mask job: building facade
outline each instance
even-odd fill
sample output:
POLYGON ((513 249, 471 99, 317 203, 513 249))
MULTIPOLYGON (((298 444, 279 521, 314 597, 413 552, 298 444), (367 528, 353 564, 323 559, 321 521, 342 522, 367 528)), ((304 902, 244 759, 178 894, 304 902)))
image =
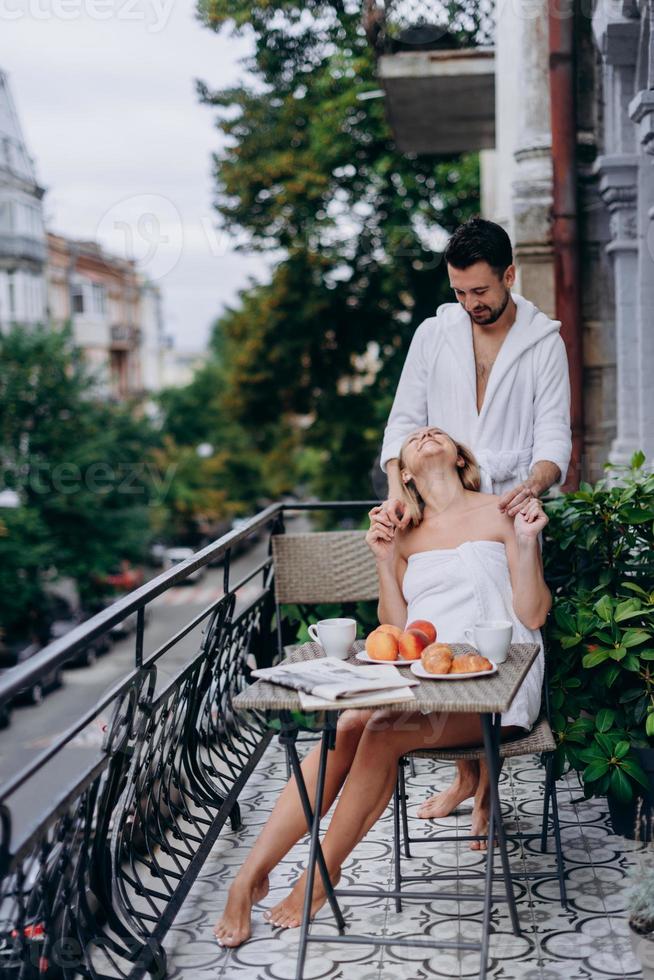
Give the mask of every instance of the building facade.
POLYGON ((143 278, 135 263, 109 254, 96 242, 75 240, 45 231, 42 204, 44 189, 37 183, 33 162, 27 150, 6 74, 0 70, 0 332, 15 323, 26 328, 47 323, 56 328, 70 322, 75 343, 84 351, 87 362, 96 375, 101 391, 108 397, 123 399, 163 387, 165 344, 161 289, 143 278))
POLYGON ((597 169, 601 194, 609 220, 609 234, 605 249, 610 259, 617 359, 616 412, 617 428, 610 455, 617 462, 626 462, 635 447, 643 448, 650 462, 654 459, 654 62, 654 41, 651 30, 652 3, 625 0, 618 4, 597 3, 593 16, 594 37, 601 62, 601 85, 604 113, 597 169))
POLYGON ((87 363, 96 376, 100 389, 108 396, 121 400, 142 393, 141 360, 143 333, 141 325, 141 281, 135 263, 107 254, 96 242, 78 241, 47 233, 48 259, 47 272, 50 321, 55 328, 71 323, 75 344, 84 351, 87 363))
MULTIPOLYGON (((638 448, 654 460, 654 332, 651 325, 654 295, 654 50, 650 30, 651 0, 623 0, 586 4, 574 0, 568 5, 556 4, 555 15, 572 19, 574 83, 568 108, 576 137, 575 247, 581 308, 576 326, 581 335, 583 370, 580 395, 583 411, 581 478, 599 478, 606 460, 624 464, 638 448)), ((374 38, 378 52, 378 73, 385 97, 388 117, 400 148, 410 152, 442 153, 480 151, 482 213, 505 226, 515 245, 519 290, 552 317, 557 310, 557 248, 553 238, 554 181, 552 115, 560 115, 561 105, 551 104, 552 78, 558 55, 553 56, 550 26, 551 0, 522 2, 467 0, 459 4, 473 30, 456 32, 456 4, 447 8, 449 24, 438 24, 444 7, 428 0, 408 5, 392 1, 364 0, 364 22, 384 25, 374 38), (494 100, 493 125, 489 122, 488 98, 479 99, 480 77, 494 100), (421 140, 414 136, 422 124, 421 140)))
MULTIPOLYGON (((482 154, 482 212, 507 228, 514 244, 518 275, 517 289, 550 316, 557 316, 556 247, 552 237, 554 189, 549 27, 549 0, 535 0, 526 5, 498 1, 495 5, 495 84, 496 148, 482 154)), ((594 480, 602 476, 604 463, 610 458, 617 427, 615 315, 610 260, 605 248, 610 239, 609 216, 600 196, 600 183, 596 164, 601 138, 603 112, 601 81, 590 16, 580 9, 575 12, 574 32, 577 193, 576 207, 578 272, 580 284, 580 327, 583 355, 583 428, 579 478, 594 480)))
POLYGON ((47 302, 45 268, 47 256, 42 204, 44 190, 37 181, 33 162, 27 150, 6 74, 0 69, 0 330, 5 330, 13 321, 31 325, 44 322, 47 302))

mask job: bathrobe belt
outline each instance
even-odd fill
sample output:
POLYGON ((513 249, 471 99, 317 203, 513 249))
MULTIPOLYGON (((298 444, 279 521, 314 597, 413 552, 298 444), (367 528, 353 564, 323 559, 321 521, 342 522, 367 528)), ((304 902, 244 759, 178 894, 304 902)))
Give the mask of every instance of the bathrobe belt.
POLYGON ((485 493, 493 493, 493 485, 515 478, 517 484, 525 479, 528 474, 531 462, 532 449, 522 450, 476 450, 475 455, 480 468, 481 482, 481 491, 485 493))

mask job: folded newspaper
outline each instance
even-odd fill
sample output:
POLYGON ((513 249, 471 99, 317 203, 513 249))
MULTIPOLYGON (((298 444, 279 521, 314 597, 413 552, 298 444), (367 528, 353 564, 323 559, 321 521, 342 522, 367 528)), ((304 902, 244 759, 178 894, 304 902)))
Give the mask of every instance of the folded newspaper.
POLYGON ((257 669, 252 672, 254 677, 295 689, 299 692, 302 707, 306 709, 323 707, 328 703, 334 703, 340 708, 355 706, 362 703, 372 705, 412 699, 414 695, 410 688, 420 683, 413 675, 405 677, 392 665, 386 665, 358 667, 334 658, 326 657, 319 659, 283 664, 274 667, 257 669))

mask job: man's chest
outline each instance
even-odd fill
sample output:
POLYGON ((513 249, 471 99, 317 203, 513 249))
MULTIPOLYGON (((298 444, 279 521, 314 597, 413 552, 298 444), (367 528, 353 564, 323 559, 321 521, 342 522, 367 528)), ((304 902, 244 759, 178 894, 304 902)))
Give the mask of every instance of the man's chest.
POLYGON ((511 352, 501 344, 477 345, 476 357, 471 338, 445 337, 429 362, 426 387, 428 423, 442 426, 453 434, 458 433, 462 441, 474 441, 482 435, 479 426, 483 425, 486 435, 499 422, 503 429, 529 423, 533 406, 534 384, 533 348, 525 349, 516 356, 509 356, 511 352))
POLYGON ((502 346, 502 341, 497 342, 491 339, 475 337, 473 333, 472 348, 476 386, 477 409, 480 413, 491 373, 502 346))

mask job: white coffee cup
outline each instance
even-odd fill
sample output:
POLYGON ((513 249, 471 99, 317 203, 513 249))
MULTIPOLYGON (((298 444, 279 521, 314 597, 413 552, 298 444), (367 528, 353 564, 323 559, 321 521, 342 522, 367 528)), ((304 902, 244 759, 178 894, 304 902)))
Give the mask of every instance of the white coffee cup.
POLYGON ((512 637, 513 627, 511 621, 501 620, 496 621, 480 621, 472 628, 465 629, 464 634, 483 656, 497 664, 505 662, 512 637))
POLYGON ((343 660, 347 658, 351 646, 356 639, 357 625, 355 619, 343 618, 333 618, 319 621, 317 624, 309 626, 308 632, 312 639, 323 647, 326 655, 343 660))

